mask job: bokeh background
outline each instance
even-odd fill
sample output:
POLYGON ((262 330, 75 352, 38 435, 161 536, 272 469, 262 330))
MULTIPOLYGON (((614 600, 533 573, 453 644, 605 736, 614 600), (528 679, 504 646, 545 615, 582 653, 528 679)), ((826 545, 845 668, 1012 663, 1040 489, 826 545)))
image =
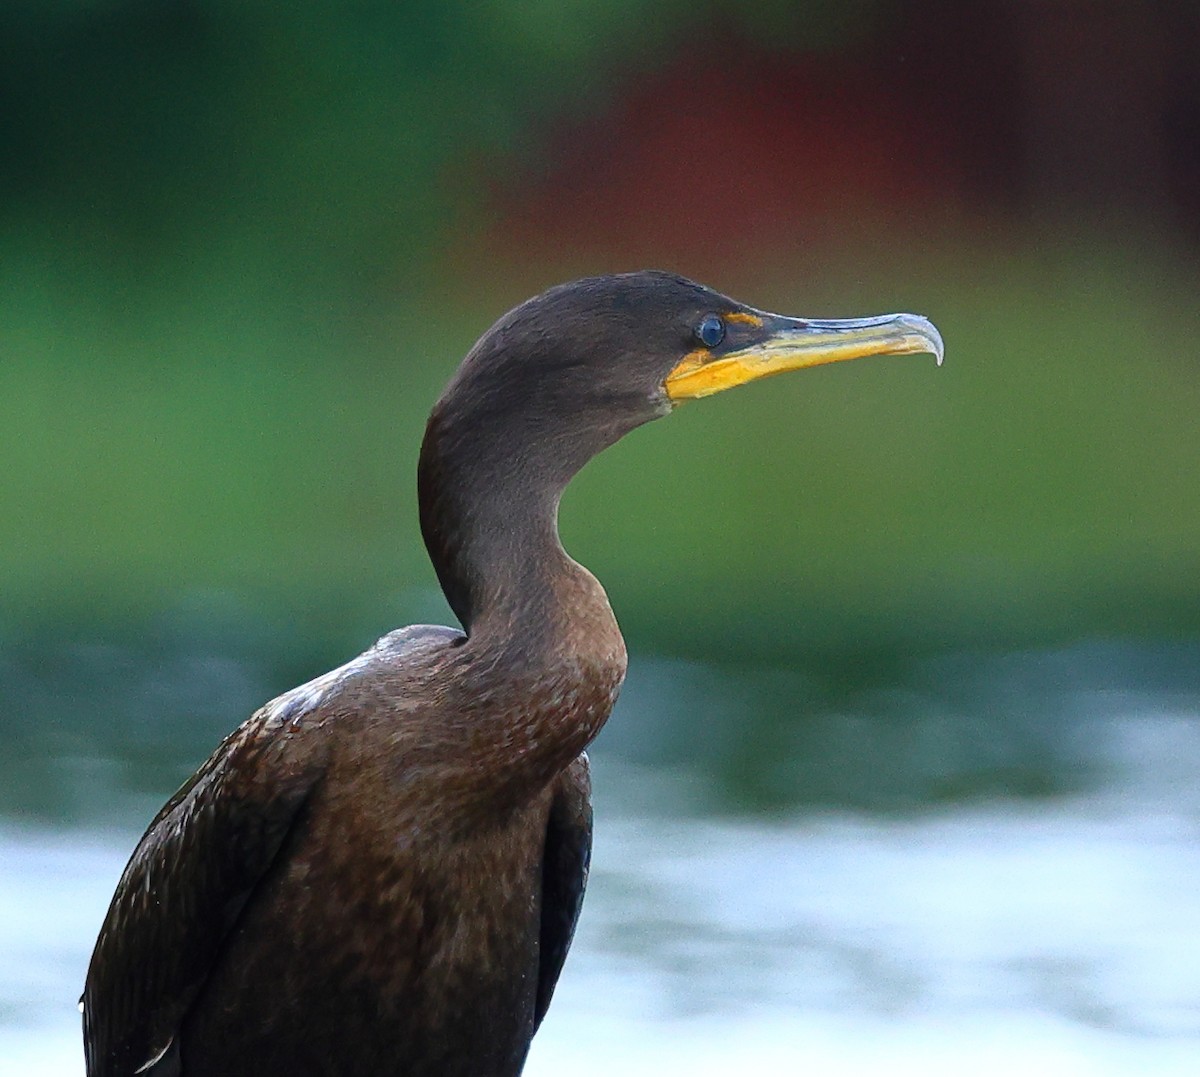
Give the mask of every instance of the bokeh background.
POLYGON ((641 430, 587 468, 563 502, 564 543, 605 582, 633 653, 626 693, 597 746, 597 862, 579 939, 527 1072, 856 1073, 1193 1073, 1200 1044, 1200 491, 1200 9, 1189 3, 897 0, 571 0, 366 0, 342 7, 263 0, 9 0, 0 9, 0 1068, 25 1073, 82 1073, 75 1006, 92 941, 125 857, 152 812, 231 727, 267 698, 342 661, 400 623, 450 620, 416 530, 413 470, 427 409, 469 345, 505 309, 552 282, 641 266, 675 269, 759 307, 816 317, 918 310, 940 325, 948 356, 843 364, 754 385, 641 430))

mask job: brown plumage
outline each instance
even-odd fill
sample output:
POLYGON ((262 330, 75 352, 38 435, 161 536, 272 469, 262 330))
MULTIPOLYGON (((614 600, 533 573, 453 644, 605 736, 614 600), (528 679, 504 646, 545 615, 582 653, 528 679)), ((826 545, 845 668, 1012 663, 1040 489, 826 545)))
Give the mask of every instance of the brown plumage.
POLYGON ((432 413, 421 454, 418 481, 422 531, 440 582, 464 631, 422 625, 391 633, 354 661, 270 702, 227 738, 153 820, 122 875, 95 947, 82 1001, 88 1076, 401 1074, 407 1077, 516 1077, 551 998, 580 911, 590 851, 591 816, 586 749, 609 715, 625 672, 625 647, 602 587, 558 544, 558 497, 581 465, 630 429, 668 412, 674 402, 781 369, 781 340, 795 353, 847 358, 847 333, 866 334, 856 354, 914 350, 914 334, 932 349, 936 333, 921 319, 845 323, 800 322, 754 311, 680 277, 640 273, 580 281, 551 290, 504 316, 474 347, 432 413))

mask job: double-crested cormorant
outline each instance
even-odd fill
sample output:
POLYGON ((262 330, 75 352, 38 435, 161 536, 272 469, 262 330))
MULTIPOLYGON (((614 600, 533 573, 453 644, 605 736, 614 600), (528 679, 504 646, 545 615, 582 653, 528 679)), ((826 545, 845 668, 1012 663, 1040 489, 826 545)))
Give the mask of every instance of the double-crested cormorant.
POLYGON ((420 455, 418 483, 422 532, 438 578, 463 631, 420 625, 391 632, 357 659, 270 702, 230 735, 156 816, 125 869, 95 945, 82 1002, 88 1077, 396 1074, 408 1077, 512 1077, 521 1071, 532 1036, 545 1014, 580 912, 590 853, 591 815, 586 749, 609 715, 627 667, 624 643, 602 587, 559 544, 556 521, 559 496, 581 465, 632 429, 669 412, 675 404, 774 373, 871 354, 942 353, 941 337, 927 319, 906 314, 847 321, 797 320, 757 311, 676 275, 643 272, 582 280, 550 289, 503 316, 473 347, 432 412, 420 455))

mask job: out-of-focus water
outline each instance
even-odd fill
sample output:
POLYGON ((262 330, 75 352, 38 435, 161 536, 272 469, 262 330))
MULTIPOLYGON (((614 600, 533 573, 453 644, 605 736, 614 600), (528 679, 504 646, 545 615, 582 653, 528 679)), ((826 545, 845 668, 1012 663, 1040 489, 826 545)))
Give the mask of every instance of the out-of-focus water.
POLYGON ((666 824, 627 818, 601 841, 594 899, 580 933, 579 951, 530 1062, 529 1075, 630 1073, 1009 1074, 1182 1074, 1195 1073, 1200 1045, 1200 856, 1195 819, 1112 798, 1014 810, 1009 806, 931 814, 897 823, 840 814, 789 819, 772 825, 696 820, 666 824))
MULTIPOLYGON (((1009 794, 987 782, 967 795, 911 795, 925 780, 890 773, 919 759, 931 774, 980 768, 944 706, 934 726, 890 712, 882 728, 860 713, 829 717, 823 735, 791 733, 792 747, 772 762, 778 773, 816 782, 816 791, 772 807, 748 808, 711 792, 717 770, 701 750, 670 767, 670 736, 639 754, 626 749, 631 727, 654 721, 688 724, 692 739, 736 740, 736 730, 707 724, 722 677, 672 664, 642 663, 608 745, 596 752, 597 829, 593 875, 577 940, 526 1072, 532 1077, 554 1074, 768 1073, 873 1074, 1192 1074, 1200 1063, 1200 729, 1200 710, 1192 694, 1163 687, 1124 693, 1096 691, 1094 678, 1051 678, 1060 688, 1056 711, 1041 698, 1038 722, 1016 711, 1031 695, 1010 692, 993 674, 993 698, 1014 708, 1009 729, 1061 720, 1065 729, 1017 737, 1062 785, 1039 796, 1009 794), (821 791, 840 773, 860 791, 841 801, 821 791), (889 761, 886 746, 912 742, 923 746, 889 761), (876 804, 868 795, 873 769, 881 792, 876 804)), ((95 821, 10 812, 0 822, 0 1072, 36 1075, 83 1073, 76 1004, 91 946, 113 886, 145 819, 140 791, 116 817, 95 821)), ((999 662, 1003 670, 1078 667, 1090 662, 1041 656, 999 662)), ((97 769, 121 786, 122 763, 110 761, 97 769)), ((1001 774, 1021 752, 995 747, 1001 774)), ((726 702, 750 705, 745 683, 726 702)))

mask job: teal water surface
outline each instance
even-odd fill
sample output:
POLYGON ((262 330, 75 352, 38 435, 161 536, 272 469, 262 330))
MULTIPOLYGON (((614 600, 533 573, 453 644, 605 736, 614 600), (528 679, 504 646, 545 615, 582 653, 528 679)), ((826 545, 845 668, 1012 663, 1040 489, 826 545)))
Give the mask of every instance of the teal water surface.
MULTIPOLYGON (((628 689, 594 753, 598 816, 594 871, 579 934, 551 1013, 531 1055, 527 1074, 578 1073, 879 1073, 1186 1074, 1200 1055, 1200 698, 1195 681, 1200 648, 1189 642, 1156 645, 1106 642, 1028 653, 946 655, 876 672, 871 682, 848 686, 813 670, 728 670, 635 654, 628 689)), ((60 712, 73 697, 46 690, 42 711, 8 737, 0 840, 0 1070, 26 1074, 82 1073, 76 1000, 92 942, 125 858, 151 812, 222 731, 221 707, 239 706, 274 675, 198 653, 139 657, 136 649, 110 644, 90 669, 115 669, 102 744, 60 712), (206 709, 185 713, 201 687, 206 709), (152 721, 137 701, 172 719, 152 721)), ((24 664, 9 653, 8 674, 24 664)))

